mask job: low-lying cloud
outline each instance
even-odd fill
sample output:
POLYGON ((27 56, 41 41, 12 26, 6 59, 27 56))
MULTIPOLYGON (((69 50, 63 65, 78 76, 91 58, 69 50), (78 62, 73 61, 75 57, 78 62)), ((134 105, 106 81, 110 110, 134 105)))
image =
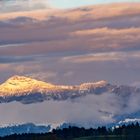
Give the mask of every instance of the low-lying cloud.
POLYGON ((115 117, 133 113, 137 111, 139 111, 139 106, 140 96, 138 95, 134 95, 127 99, 127 102, 125 98, 122 100, 119 96, 109 93, 105 93, 101 95, 90 95, 82 98, 78 98, 73 100, 63 101, 46 101, 41 103, 25 105, 16 102, 4 104, 0 104, 0 113, 1 111, 0 120, 0 124, 3 125, 32 122, 38 124, 60 124, 64 122, 77 124, 78 125, 88 127, 95 127, 99 125, 105 125, 116 122, 116 121, 115 117))

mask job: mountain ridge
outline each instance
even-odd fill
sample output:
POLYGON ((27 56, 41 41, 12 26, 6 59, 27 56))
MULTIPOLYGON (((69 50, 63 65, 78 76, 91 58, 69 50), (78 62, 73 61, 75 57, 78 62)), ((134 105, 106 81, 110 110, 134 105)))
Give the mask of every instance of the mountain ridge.
POLYGON ((14 101, 18 101, 25 104, 30 103, 42 102, 46 100, 56 100, 60 101, 69 99, 73 99, 78 97, 82 97, 91 94, 95 94, 99 95, 105 93, 112 93, 117 94, 120 96, 124 96, 122 97, 128 96, 133 93, 140 93, 140 89, 138 88, 126 86, 123 86, 113 85, 104 80, 96 82, 90 83, 84 83, 79 85, 71 86, 61 85, 57 85, 41 81, 29 77, 21 76, 20 76, 17 75, 10 78, 2 84, 0 86, 0 103, 5 103, 14 101))
MULTIPOLYGON (((9 79, 0 85, 0 93, 6 93, 11 92, 10 95, 16 95, 17 92, 21 93, 26 92, 30 92, 42 89, 43 90, 39 92, 42 92, 48 89, 49 90, 57 89, 62 90, 62 89, 66 90, 67 89, 71 89, 78 88, 78 87, 82 90, 84 90, 91 87, 98 87, 105 86, 107 83, 108 85, 107 81, 102 80, 102 81, 95 82, 91 83, 83 83, 77 86, 78 85, 73 86, 61 85, 56 85, 49 83, 38 80, 28 77, 15 75, 15 76, 10 77, 9 79)), ((8 94, 4 94, 5 97, 8 94)))

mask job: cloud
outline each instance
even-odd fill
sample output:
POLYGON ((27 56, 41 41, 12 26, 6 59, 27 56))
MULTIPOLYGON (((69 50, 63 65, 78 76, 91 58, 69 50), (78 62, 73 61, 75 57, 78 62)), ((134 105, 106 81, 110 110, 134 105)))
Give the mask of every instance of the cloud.
MULTIPOLYGON (((55 78, 57 77, 57 73, 55 72, 49 71, 45 72, 44 71, 40 72, 36 72, 32 73, 32 72, 29 74, 26 75, 32 78, 36 79, 40 80, 39 79, 43 81, 50 81, 50 79, 55 78)), ((28 70, 28 72, 29 72, 29 71, 28 70)))
POLYGON ((50 61, 53 61, 55 67, 57 67, 58 64, 57 63, 56 64, 57 60, 55 60, 45 57, 44 60, 38 60, 37 58, 37 61, 35 56, 31 62, 32 57, 29 61, 27 56, 27 60, 28 61, 24 61, 24 59, 26 60, 26 57, 23 57, 23 61, 19 61, 19 59, 17 62, 13 62, 13 60, 12 58, 12 62, 9 62, 6 57, 6 60, 7 62, 0 63, 0 75, 3 75, 0 77, 0 81, 4 81, 3 82, 10 77, 17 74, 18 75, 30 76, 30 77, 44 81, 49 82, 54 80, 57 79, 58 75, 57 75, 58 73, 56 69, 57 68, 50 68, 51 64, 48 63, 50 61), (47 63, 49 64, 44 64, 45 62, 47 63))
POLYGON ((131 50, 138 50, 139 48, 140 32, 140 28, 117 29, 111 29, 104 27, 106 28, 94 29, 79 31, 75 31, 74 33, 70 33, 64 30, 63 28, 57 29, 55 31, 51 31, 43 28, 38 30, 34 29, 34 31, 32 28, 27 30, 21 28, 20 32, 14 31, 10 33, 2 36, 2 33, 0 36, 2 40, 6 40, 9 42, 17 43, 15 42, 21 42, 26 44, 19 47, 20 46, 13 46, 11 50, 10 48, 12 47, 4 47, 0 48, 0 55, 27 55, 48 54, 53 53, 55 54, 64 52, 70 52, 68 53, 75 52, 91 52, 89 51, 96 52, 118 51, 131 50), (15 36, 11 38, 12 33, 13 32, 17 36, 15 36), (61 34, 61 30, 63 31, 61 34))
POLYGON ((24 62, 28 61, 26 62, 33 61, 34 61, 34 58, 29 56, 27 57, 16 56, 14 57, 10 56, 12 57, 8 56, 0 56, 0 64, 3 63, 15 63, 24 62))
POLYGON ((88 54, 80 55, 72 56, 64 57, 60 60, 63 62, 79 63, 95 62, 99 62, 112 61, 126 61, 130 59, 140 59, 140 51, 136 51, 138 52, 114 52, 102 53, 88 54))
POLYGON ((15 102, 6 104, 2 104, 0 105, 0 109, 3 115, 0 116, 0 122, 2 125, 11 124, 24 123, 31 122, 39 124, 60 124, 64 122, 77 124, 78 125, 88 127, 93 127, 105 125, 116 122, 116 118, 119 116, 124 116, 139 111, 139 106, 140 96, 138 95, 133 95, 128 98, 125 98, 125 100, 120 96, 113 94, 107 93, 103 93, 105 94, 97 95, 91 95, 84 97, 66 101, 46 101, 42 103, 24 105, 20 103, 15 102))
MULTIPOLYGON (((93 20, 110 19, 108 18, 119 17, 128 16, 139 15, 139 3, 124 3, 106 4, 98 5, 81 7, 73 9, 64 10, 51 6, 50 8, 49 4, 52 3, 45 0, 38 1, 40 0, 27 0, 23 1, 19 0, 21 1, 14 2, 15 7, 13 7, 14 11, 12 12, 3 13, 0 15, 0 19, 4 19, 15 18, 22 16, 27 17, 38 19, 46 19, 46 17, 54 17, 66 19, 72 21, 79 21, 93 20), (18 9, 16 8, 19 7, 18 9), (103 12, 106 11, 108 12, 103 12), (22 13, 21 11, 22 9, 22 13)), ((1 5, 1 11, 6 11, 8 6, 7 7, 2 4, 1 5)), ((9 6, 9 10, 11 10, 12 8, 12 5, 11 8, 9 6)))
POLYGON ((133 45, 133 48, 137 47, 139 39, 139 25, 140 19, 139 14, 139 4, 132 4, 127 3, 123 4, 114 4, 106 5, 92 6, 69 10, 55 10, 51 11, 45 10, 46 11, 41 10, 37 11, 21 12, 17 13, 17 12, 10 14, 1 14, 0 17, 2 18, 6 17, 11 18, 16 18, 12 20, 5 21, 7 26, 4 28, 0 26, 0 37, 2 45, 7 44, 13 44, 28 43, 21 47, 13 47, 13 52, 12 50, 8 51, 8 48, 0 49, 1 54, 7 55, 4 52, 10 52, 16 54, 21 53, 25 54, 34 53, 32 54, 38 53, 42 53, 47 52, 51 50, 62 51, 92 51, 101 50, 111 49, 116 46, 117 49, 124 48, 129 48, 133 45), (45 19, 43 21, 33 20, 36 16, 37 18, 45 19), (20 19, 24 17, 24 22, 20 19), (75 16, 75 20, 71 19, 71 17, 74 18, 75 16), (109 12, 103 12, 107 10, 109 12), (31 19, 29 23, 30 17, 31 19))
POLYGON ((77 99, 73 101, 59 101, 61 102, 55 101, 47 101, 42 103, 27 105, 20 104, 15 102, 7 104, 2 104, 0 105, 0 109, 3 114, 0 118, 0 123, 4 125, 7 124, 13 124, 30 122, 46 124, 57 124, 65 122, 73 123, 77 123, 78 125, 89 126, 93 126, 107 124, 115 121, 112 117, 111 119, 112 112, 113 113, 117 112, 117 108, 113 106, 110 106, 111 103, 115 104, 116 100, 114 94, 113 96, 108 94, 108 95, 99 95, 88 96, 84 98, 77 99), (109 111, 111 113, 105 114, 99 110, 109 111), (110 103, 106 101, 109 99, 110 103))
POLYGON ((4 13, 7 12, 5 13, 13 12, 26 11, 30 11, 34 10, 41 9, 49 8, 48 4, 46 0, 23 0, 25 1, 21 0, 1 0, 0 3, 0 13, 4 13))
POLYGON ((83 36, 90 35, 88 36, 92 35, 90 36, 98 34, 100 35, 104 34, 105 36, 108 35, 122 35, 123 34, 128 35, 132 33, 136 34, 140 32, 140 28, 129 28, 125 29, 127 28, 123 29, 111 29, 110 27, 110 29, 106 27, 102 28, 98 28, 86 30, 77 31, 73 33, 72 34, 72 35, 83 36))

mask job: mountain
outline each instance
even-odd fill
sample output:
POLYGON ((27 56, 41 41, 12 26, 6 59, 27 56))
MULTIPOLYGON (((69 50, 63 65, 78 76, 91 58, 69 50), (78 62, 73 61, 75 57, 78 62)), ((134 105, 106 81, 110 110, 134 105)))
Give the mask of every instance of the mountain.
POLYGON ((51 100, 49 99, 58 100, 65 100, 69 98, 74 98, 82 96, 87 94, 96 90, 96 92, 102 92, 99 90, 105 90, 107 85, 107 81, 103 81, 95 83, 88 83, 82 84, 79 86, 71 86, 57 85, 53 85, 53 84, 40 81, 27 77, 21 76, 17 76, 17 75, 10 78, 4 83, 0 85, 0 101, 1 103, 4 102, 19 101, 23 103, 27 103, 40 102, 46 100, 51 100))
MULTIPOLYGON (((68 123, 64 123, 56 125, 56 127, 53 127, 53 125, 36 125, 33 123, 25 123, 25 124, 9 125, 10 126, 0 127, 0 137, 2 137, 15 134, 39 134, 51 132, 53 129, 60 130, 62 129, 76 126, 77 127, 81 127, 81 126, 74 124, 68 123)), ((135 118, 129 119, 131 118, 127 118, 125 119, 120 121, 113 124, 110 124, 105 127, 109 128, 113 128, 124 125, 132 124, 132 123, 136 124, 138 122, 140 125, 140 119, 135 118)))
POLYGON ((49 83, 47 83, 26 77, 20 76, 14 76, 10 78, 7 81, 1 85, 0 86, 0 92, 2 96, 12 96, 16 95, 14 96, 26 95, 30 93, 39 92, 41 93, 47 90, 48 88, 48 90, 56 88, 55 87, 55 86, 49 83))
POLYGON ((41 125, 37 125, 33 123, 29 123, 17 124, 0 127, 0 137, 6 136, 14 134, 26 134, 24 133, 31 134, 31 133, 34 134, 45 133, 50 132, 54 129, 57 129, 55 130, 60 129, 69 128, 69 126, 77 126, 79 125, 69 123, 65 123, 65 122, 61 124, 53 124, 47 125, 43 124, 41 125))
POLYGON ((60 85, 56 85, 49 83, 44 82, 34 79, 27 77, 21 76, 17 76, 17 75, 8 79, 7 81, 0 85, 0 102, 3 103, 14 101, 18 101, 25 104, 32 103, 41 102, 45 100, 62 100, 73 99, 79 97, 85 96, 91 94, 95 94, 112 93, 125 97, 130 95, 134 93, 140 93, 140 89, 138 88, 126 86, 122 86, 112 85, 110 84, 106 81, 102 81, 90 83, 84 83, 80 85, 70 86, 60 85))
POLYGON ((51 127, 50 125, 46 126, 40 125, 36 125, 32 123, 26 123, 28 124, 15 125, 4 127, 0 127, 0 135, 1 137, 14 134, 18 134, 29 133, 45 133, 50 131, 51 127))

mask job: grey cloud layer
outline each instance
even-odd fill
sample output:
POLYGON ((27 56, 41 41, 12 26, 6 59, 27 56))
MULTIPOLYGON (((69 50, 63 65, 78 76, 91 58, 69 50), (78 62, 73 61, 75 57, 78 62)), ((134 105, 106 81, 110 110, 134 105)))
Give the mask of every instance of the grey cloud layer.
POLYGON ((59 101, 61 102, 55 101, 49 101, 41 103, 28 105, 24 105, 19 103, 13 102, 15 103, 4 104, 0 105, 0 109, 2 113, 4 114, 0 116, 0 122, 4 125, 14 123, 23 123, 30 122, 46 124, 60 124, 64 122, 75 123, 79 125, 88 126, 93 126, 110 123, 114 121, 115 120, 108 115, 104 114, 99 110, 108 111, 106 110, 110 109, 110 114, 114 113, 115 111, 118 112, 118 111, 117 107, 119 107, 119 105, 116 107, 111 107, 110 104, 112 102, 112 103, 115 101, 114 105, 118 101, 111 95, 102 95, 96 96, 98 95, 95 95, 84 98, 78 99, 74 101, 59 101), (111 102, 107 102, 108 98, 111 102))
POLYGON ((13 57, 7 56, 0 56, 0 63, 16 63, 29 61, 27 62, 32 61, 36 60, 35 59, 31 57, 25 57, 17 56, 13 57))
POLYGON ((118 96, 113 94, 107 93, 105 93, 101 95, 93 95, 87 96, 83 98, 79 98, 71 101, 48 101, 41 103, 28 105, 24 105, 16 102, 5 104, 0 105, 0 110, 4 114, 0 116, 0 124, 6 125, 7 124, 24 123, 31 122, 39 124, 60 124, 64 122, 72 123, 83 126, 88 127, 95 127, 100 125, 100 126, 116 122, 116 117, 119 116, 124 116, 139 111, 140 99, 139 95, 135 96, 132 94, 133 95, 129 98, 124 100, 128 100, 127 101, 121 100, 122 99, 118 96))

